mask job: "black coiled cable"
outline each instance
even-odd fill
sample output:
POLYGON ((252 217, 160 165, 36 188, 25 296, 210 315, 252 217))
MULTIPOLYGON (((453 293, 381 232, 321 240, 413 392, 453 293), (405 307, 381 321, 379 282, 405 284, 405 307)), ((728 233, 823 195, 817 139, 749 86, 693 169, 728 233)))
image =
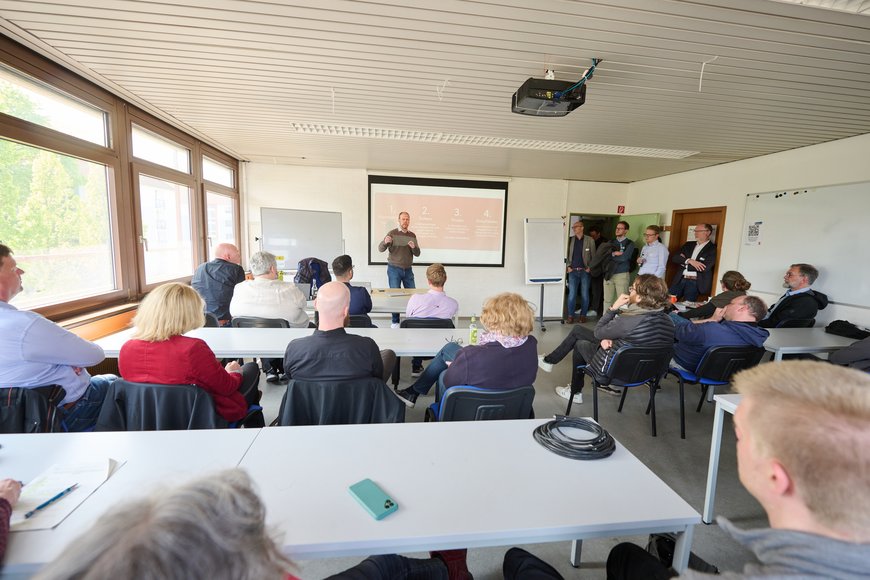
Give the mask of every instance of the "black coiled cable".
POLYGON ((541 425, 535 429, 533 434, 536 441, 548 450, 561 456, 573 459, 590 460, 605 458, 611 455, 615 451, 616 445, 612 436, 598 424, 589 419, 566 417, 560 417, 541 425), (579 429, 588 433, 592 437, 575 438, 562 431, 564 427, 579 429))

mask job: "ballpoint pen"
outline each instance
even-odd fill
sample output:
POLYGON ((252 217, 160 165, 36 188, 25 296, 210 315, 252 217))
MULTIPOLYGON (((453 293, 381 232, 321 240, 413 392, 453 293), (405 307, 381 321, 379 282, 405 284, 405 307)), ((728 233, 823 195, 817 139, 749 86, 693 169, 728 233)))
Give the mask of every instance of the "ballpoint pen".
POLYGON ((61 499, 73 491, 78 487, 78 484, 76 483, 60 492, 51 498, 44 502, 25 514, 24 518, 28 519, 34 516, 38 512, 42 510, 61 499))

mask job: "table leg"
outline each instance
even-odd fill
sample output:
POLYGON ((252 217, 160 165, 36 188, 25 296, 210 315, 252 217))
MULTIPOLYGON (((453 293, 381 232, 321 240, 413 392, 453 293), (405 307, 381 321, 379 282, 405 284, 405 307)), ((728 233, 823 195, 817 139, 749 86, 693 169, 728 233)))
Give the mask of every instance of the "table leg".
POLYGON ((582 540, 574 540, 572 543, 570 561, 571 566, 577 568, 580 566, 580 562, 582 547, 582 540))
POLYGON ((719 463, 721 443, 725 411, 722 407, 720 402, 716 401, 715 412, 711 442, 711 446, 705 497, 704 509, 702 516, 702 521, 707 524, 712 523, 719 463))
POLYGON ((783 356, 783 354, 781 350, 778 349, 774 351, 774 355, 773 360, 774 362, 778 362, 782 360, 783 356))
POLYGON ((687 526, 686 530, 677 534, 673 559, 672 566, 677 572, 681 573, 687 569, 692 543, 694 526, 687 526))

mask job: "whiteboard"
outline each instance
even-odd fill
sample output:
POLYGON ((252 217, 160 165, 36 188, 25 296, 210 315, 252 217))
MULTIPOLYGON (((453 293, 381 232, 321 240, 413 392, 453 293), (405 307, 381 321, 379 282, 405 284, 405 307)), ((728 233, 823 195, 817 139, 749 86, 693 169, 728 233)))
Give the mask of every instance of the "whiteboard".
POLYGON ((565 224, 563 218, 525 218, 524 228, 525 238, 525 284, 563 284, 566 269, 565 264, 565 249, 566 241, 565 224))
POLYGON ((302 258, 315 257, 323 260, 330 264, 334 258, 345 253, 342 235, 342 214, 338 212, 330 212, 275 208, 261 208, 261 222, 262 226, 261 249, 275 254, 278 261, 278 269, 295 269, 302 258))
POLYGON ((870 230, 867 226, 867 220, 870 215, 870 182, 858 183, 762 193, 748 195, 740 244, 738 269, 752 284, 751 290, 779 295, 785 291, 782 286, 783 276, 791 263, 808 263, 816 267, 821 274, 812 287, 827 294, 833 303, 870 309, 870 274, 861 257, 870 245, 870 230))

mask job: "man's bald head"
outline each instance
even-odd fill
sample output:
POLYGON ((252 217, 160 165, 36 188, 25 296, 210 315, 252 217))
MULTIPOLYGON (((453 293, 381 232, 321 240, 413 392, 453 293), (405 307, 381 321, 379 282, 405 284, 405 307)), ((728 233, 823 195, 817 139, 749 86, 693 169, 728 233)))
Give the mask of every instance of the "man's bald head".
POLYGON ((320 286, 314 304, 318 314, 318 328, 321 330, 330 330, 342 327, 349 312, 350 292, 347 286, 343 282, 333 281, 320 286))
POLYGON ((240 265, 241 263, 241 257, 239 249, 235 245, 228 243, 220 243, 215 249, 215 258, 221 259, 230 262, 240 265))

